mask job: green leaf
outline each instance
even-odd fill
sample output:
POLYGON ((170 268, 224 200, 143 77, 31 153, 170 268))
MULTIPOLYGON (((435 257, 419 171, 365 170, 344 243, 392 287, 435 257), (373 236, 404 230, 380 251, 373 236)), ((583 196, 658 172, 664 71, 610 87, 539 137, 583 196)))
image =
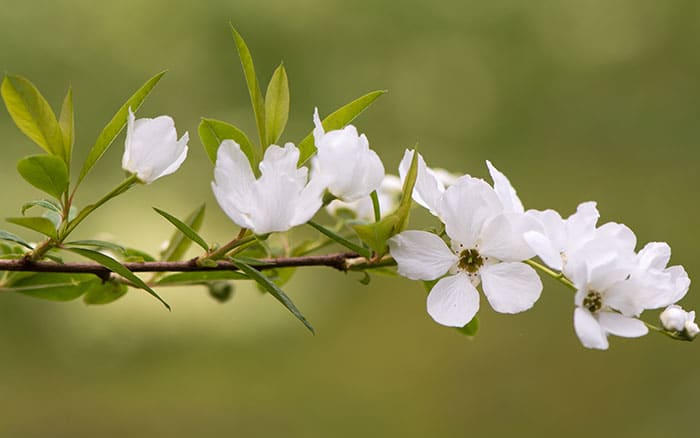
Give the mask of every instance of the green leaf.
MULTIPOLYGON (((386 92, 385 90, 377 90, 369 93, 341 107, 322 120, 322 124, 326 132, 332 130, 340 129, 350 123, 374 102, 375 100, 386 92)), ((300 157, 299 164, 302 165, 313 155, 316 150, 312 131, 299 143, 300 157)))
MULTIPOLYGON (((169 240, 169 244, 165 251, 161 255, 161 260, 170 261, 176 261, 181 260, 191 245, 191 240, 189 239, 178 230, 176 230, 169 240)), ((195 231, 199 230, 203 222, 205 211, 205 204, 203 204, 187 216, 184 222, 186 224, 195 231)))
POLYGON ((474 337, 477 333, 479 329, 479 322, 478 317, 475 316, 472 320, 463 327, 457 327, 456 330, 462 334, 470 337, 474 337))
POLYGON ((4 230, 0 230, 0 240, 2 240, 16 243, 28 249, 32 250, 33 248, 29 243, 20 237, 14 234, 4 230))
POLYGON ((392 215, 385 218, 378 222, 366 224, 360 224, 352 225, 353 229, 364 243, 365 243, 380 256, 387 252, 387 240, 392 236, 394 231, 397 227, 398 219, 392 215))
POLYGON ((209 251, 210 247, 206 241, 191 227, 186 223, 173 216, 166 212, 155 207, 153 208, 156 212, 162 216, 178 229, 182 234, 190 240, 196 243, 203 249, 206 251, 209 251))
POLYGON ((374 190, 370 195, 373 207, 374 216, 375 222, 379 222, 381 219, 381 210, 378 195, 376 190, 374 190))
POLYGON ((304 317, 291 300, 278 286, 259 271, 239 259, 235 258, 232 260, 238 268, 248 276, 259 284, 268 292, 280 302, 314 334, 314 330, 305 317, 304 317))
POLYGON ((415 152, 403 186, 402 198, 396 211, 375 223, 353 225, 352 227, 361 239, 380 256, 384 255, 388 250, 387 243, 388 239, 404 230, 407 226, 411 207, 413 190, 417 177, 418 162, 416 153, 415 152))
POLYGON ((244 40, 234 27, 231 25, 232 33, 237 49, 244 73, 254 112, 260 140, 263 150, 267 145, 265 143, 266 138, 265 131, 265 104, 255 70, 251 53, 244 40))
POLYGON ((365 285, 369 285, 371 281, 371 277, 367 271, 363 271, 363 277, 359 280, 358 280, 361 284, 365 285))
POLYGON ((242 273, 237 271, 199 271, 195 272, 186 272, 171 274, 160 278, 156 283, 160 286, 171 286, 195 284, 201 284, 206 282, 215 281, 242 280, 250 279, 249 277, 242 273))
POLYGON ((140 107, 158 82, 166 72, 162 71, 150 79, 127 100, 103 129, 89 153, 87 158, 81 170, 78 180, 78 185, 82 181, 96 163, 106 151, 126 125, 127 121, 129 108, 134 112, 140 107))
POLYGON ((242 151, 246 156, 251 164, 252 170, 259 172, 257 165, 260 160, 257 148, 255 148, 245 133, 238 128, 225 122, 213 119, 202 118, 198 130, 201 141, 210 160, 215 164, 216 162, 218 148, 223 140, 229 139, 238 143, 242 151))
POLYGON ((4 79, 0 88, 1 93, 9 113, 17 126, 24 134, 50 154, 57 156, 67 161, 67 155, 63 143, 63 139, 59 124, 53 111, 47 101, 30 81, 20 76, 11 76, 7 75, 4 79))
POLYGON ((21 210, 22 215, 24 215, 26 211, 33 207, 41 207, 47 210, 52 211, 59 214, 62 214, 62 210, 60 205, 59 205, 54 201, 44 199, 40 200, 36 200, 28 202, 22 205, 21 210))
POLYGON ((188 225, 175 217, 164 211, 157 208, 153 207, 153 209, 167 220, 174 226, 184 234, 187 238, 196 243, 206 251, 209 251, 209 246, 199 234, 188 225))
POLYGON ((53 196, 57 199, 60 199, 63 193, 67 190, 69 181, 68 170, 65 162, 60 158, 50 155, 36 155, 23 158, 18 162, 17 169, 21 176, 28 182, 35 187, 53 196))
POLYGON ((402 188, 402 196, 398 207, 392 215, 398 217, 398 227, 395 231, 395 235, 402 231, 407 227, 412 203, 412 196, 418 174, 418 156, 417 149, 414 149, 414 152, 412 160, 402 188))
POLYGON ((83 295, 91 286, 102 283, 100 279, 93 275, 89 274, 63 273, 39 273, 21 279, 15 282, 12 287, 3 290, 19 293, 37 298, 56 301, 68 301, 73 300, 83 295))
POLYGON ((54 239, 57 237, 56 230, 51 220, 43 217, 14 217, 12 218, 6 218, 6 221, 38 232, 54 239))
POLYGON ((62 135, 63 143, 67 159, 65 164, 69 165, 72 153, 72 149, 74 144, 74 115, 72 90, 70 86, 64 99, 59 117, 59 124, 62 135))
POLYGON ((356 252, 368 259, 371 255, 369 251, 365 248, 349 241, 338 234, 327 228, 310 220, 308 224, 317 230, 331 239, 351 250, 356 252))
POLYGON ((133 283, 137 287, 145 290, 150 294, 157 299, 170 311, 170 306, 151 288, 146 283, 118 261, 101 253, 95 251, 82 248, 65 248, 65 250, 72 252, 94 261, 115 273, 120 275, 133 283))
POLYGON ((282 63, 274 72, 267 89, 265 97, 265 131, 267 135, 266 145, 276 144, 284 130, 286 126, 288 119, 290 103, 290 97, 287 74, 282 63))
POLYGON ((128 289, 126 285, 113 281, 108 281, 104 283, 100 282, 90 285, 85 292, 83 299, 84 303, 90 305, 96 305, 107 304, 116 301, 127 293, 128 289))
POLYGON ((232 284, 225 282, 213 282, 211 283, 206 283, 205 285, 208 289, 209 295, 217 301, 223 303, 230 300, 233 295, 234 291, 234 287, 232 284))

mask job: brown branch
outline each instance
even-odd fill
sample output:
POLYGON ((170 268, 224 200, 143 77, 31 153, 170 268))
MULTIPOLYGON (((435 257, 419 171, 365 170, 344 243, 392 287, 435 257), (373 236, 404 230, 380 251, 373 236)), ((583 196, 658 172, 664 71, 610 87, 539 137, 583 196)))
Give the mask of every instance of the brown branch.
MULTIPOLYGON (((264 270, 287 267, 318 266, 330 267, 342 271, 347 271, 357 264, 357 259, 366 262, 364 258, 352 252, 321 255, 316 255, 296 257, 285 257, 265 259, 261 259, 253 266, 259 270, 264 270)), ((94 274, 103 278, 111 273, 110 270, 96 263, 90 262, 76 262, 60 263, 48 261, 33 261, 27 258, 22 259, 0 260, 0 271, 13 271, 63 273, 83 273, 94 274)), ((195 259, 184 261, 177 261, 169 262, 165 261, 126 263, 122 264, 133 272, 189 272, 212 271, 237 271, 238 269, 233 262, 219 260, 215 266, 210 267, 198 266, 195 259)))

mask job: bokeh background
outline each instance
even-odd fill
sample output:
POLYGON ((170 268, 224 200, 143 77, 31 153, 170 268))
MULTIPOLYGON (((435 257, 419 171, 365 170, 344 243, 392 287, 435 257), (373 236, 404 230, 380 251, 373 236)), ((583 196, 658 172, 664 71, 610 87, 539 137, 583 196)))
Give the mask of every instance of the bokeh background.
MULTIPOLYGON (((418 142, 429 164, 485 177, 484 159, 490 159, 512 180, 528 208, 556 208, 567 216, 580 201, 597 200, 604 219, 626 223, 636 231, 640 243, 661 239, 673 245, 673 262, 685 265, 692 278, 700 278, 698 214, 700 116, 700 3, 693 1, 388 1, 305 0, 301 1, 16 1, 0 0, 0 70, 29 77, 57 108, 68 85, 73 85, 77 118, 76 162, 82 161, 101 128, 131 92, 159 70, 170 69, 139 115, 170 114, 192 136, 190 157, 179 173, 119 198, 85 223, 81 236, 111 238, 155 253, 172 229, 149 208, 156 205, 182 217, 204 200, 209 207, 203 234, 211 241, 225 242, 237 230, 219 210, 210 192, 211 167, 196 135, 199 116, 225 119, 255 134, 247 93, 227 23, 233 22, 248 42, 263 82, 283 59, 291 82, 292 112, 285 140, 297 141, 310 130, 313 106, 325 113, 373 88, 390 91, 356 122, 393 172, 404 148, 418 142)), ((638 436, 695 436, 699 427, 696 404, 700 387, 698 344, 676 343, 654 333, 641 340, 613 338, 609 352, 585 351, 572 331, 572 294, 547 279, 543 295, 534 310, 515 316, 498 315, 483 305, 480 334, 472 340, 432 322, 426 313, 423 287, 407 280, 376 277, 368 287, 356 282, 360 277, 317 268, 300 271, 286 289, 318 331, 313 338, 275 301, 242 284, 231 301, 220 305, 200 289, 162 289, 173 308, 172 314, 139 290, 108 306, 86 307, 82 302, 54 303, 6 293, 0 299, 0 437, 155 436, 261 436, 318 437, 395 436, 638 436)), ((23 202, 41 196, 13 170, 17 159, 40 150, 18 132, 5 111, 0 111, 0 215, 15 216, 23 202)), ((121 181, 122 136, 95 169, 77 200, 85 205, 121 181)), ((692 288, 683 305, 700 308, 700 293, 692 288)))

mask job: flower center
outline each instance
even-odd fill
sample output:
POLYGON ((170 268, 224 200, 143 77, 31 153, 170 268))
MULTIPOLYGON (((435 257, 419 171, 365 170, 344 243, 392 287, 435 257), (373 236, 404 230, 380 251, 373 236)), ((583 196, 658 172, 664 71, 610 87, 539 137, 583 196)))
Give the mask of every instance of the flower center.
POLYGON ((481 257, 476 249, 468 249, 462 251, 459 255, 459 268, 472 274, 478 272, 479 268, 484 265, 484 259, 481 257))
POLYGON ((590 290, 586 296, 583 300, 583 306, 587 309, 592 313, 598 312, 602 307, 602 295, 596 291, 590 290))

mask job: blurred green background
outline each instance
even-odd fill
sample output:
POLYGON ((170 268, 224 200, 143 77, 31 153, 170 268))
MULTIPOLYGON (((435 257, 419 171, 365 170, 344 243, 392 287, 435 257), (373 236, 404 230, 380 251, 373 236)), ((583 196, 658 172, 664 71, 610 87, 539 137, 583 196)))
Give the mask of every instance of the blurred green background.
MULTIPOLYGON (((685 265, 692 279, 700 275, 698 216, 700 113, 700 2, 689 1, 362 1, 310 0, 298 1, 14 1, 0 0, 0 70, 29 77, 57 108, 68 85, 73 85, 77 120, 76 162, 81 162, 98 133, 122 102, 149 77, 165 68, 171 70, 139 113, 141 117, 172 114, 179 130, 191 132, 190 157, 178 173, 119 198, 86 222, 81 236, 111 238, 155 253, 172 229, 149 208, 156 205, 182 217, 204 200, 209 207, 203 234, 211 241, 225 242, 237 230, 217 208, 210 191, 211 167, 195 133, 201 115, 232 121, 254 135, 247 92, 228 27, 232 21, 247 40, 264 82, 283 59, 291 82, 292 112, 285 140, 297 141, 310 130, 314 105, 324 113, 374 88, 391 91, 356 122, 393 173, 405 147, 418 142, 429 164, 484 177, 487 157, 510 177, 528 208, 556 208, 568 216, 580 201, 597 200, 604 219, 624 222, 635 230, 640 241, 667 240, 674 250, 673 262, 685 265)), ((135 290, 111 306, 87 307, 80 302, 53 303, 7 294, 0 295, 0 437, 165 436, 406 436, 635 436, 694 436, 700 425, 695 406, 700 386, 698 345, 674 342, 654 333, 641 340, 613 338, 609 352, 585 351, 572 331, 572 294, 554 282, 545 280, 545 292, 534 310, 515 316, 499 315, 482 305, 480 333, 473 341, 434 323, 425 312, 425 295, 421 285, 402 279, 375 278, 367 288, 354 281, 361 277, 317 268, 300 271, 286 289, 318 331, 314 338, 272 298, 241 285, 232 301, 220 305, 199 289, 161 289, 174 310, 170 314, 144 293, 135 290)), ((16 215, 23 202, 41 196, 14 172, 17 159, 40 150, 18 132, 5 111, 0 111, 0 196, 2 217, 16 215)), ((94 170, 78 199, 84 206, 121 180, 122 136, 94 170)), ((700 293, 692 289, 683 306, 700 308, 700 293)))

